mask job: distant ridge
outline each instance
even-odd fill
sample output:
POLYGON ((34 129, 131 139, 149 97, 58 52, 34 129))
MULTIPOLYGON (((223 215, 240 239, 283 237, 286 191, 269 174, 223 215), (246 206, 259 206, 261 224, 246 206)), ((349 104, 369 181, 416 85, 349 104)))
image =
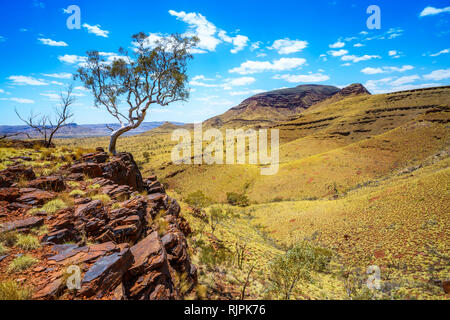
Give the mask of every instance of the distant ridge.
MULTIPOLYGON (((113 129, 117 129, 121 126, 117 123, 113 124, 81 124, 71 123, 59 130, 55 136, 57 138, 93 137, 107 136, 112 132, 107 128, 109 127, 113 129)), ((26 132, 32 137, 36 137, 36 133, 31 129, 24 125, 8 126, 10 125, 0 125, 0 134, 12 134, 20 132, 26 132)), ((168 122, 160 121, 156 122, 144 122, 137 128, 124 135, 135 135, 143 133, 163 125, 168 124, 168 122)), ((176 122, 172 122, 171 125, 181 125, 184 123, 176 122)))

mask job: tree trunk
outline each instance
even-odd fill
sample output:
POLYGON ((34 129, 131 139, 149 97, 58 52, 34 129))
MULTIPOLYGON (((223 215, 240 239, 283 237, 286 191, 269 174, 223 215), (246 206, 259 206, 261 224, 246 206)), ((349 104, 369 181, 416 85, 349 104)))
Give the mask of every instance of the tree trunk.
POLYGON ((119 136, 128 131, 135 128, 137 126, 124 126, 126 127, 122 127, 117 130, 113 131, 110 136, 109 152, 113 155, 115 156, 117 154, 116 147, 116 143, 119 136))

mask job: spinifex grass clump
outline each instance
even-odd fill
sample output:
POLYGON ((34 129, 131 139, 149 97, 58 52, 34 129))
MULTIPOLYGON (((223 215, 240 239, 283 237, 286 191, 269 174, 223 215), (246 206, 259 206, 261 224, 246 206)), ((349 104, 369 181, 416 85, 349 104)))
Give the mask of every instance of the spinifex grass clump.
POLYGON ((20 272, 25 270, 29 268, 33 265, 39 261, 35 258, 29 255, 23 255, 13 259, 8 267, 8 271, 11 272, 20 272))
POLYGON ((15 245, 25 250, 32 250, 36 249, 40 247, 40 243, 37 237, 32 235, 21 234, 17 234, 17 239, 15 245))
POLYGON ((26 300, 31 298, 31 291, 28 289, 23 287, 13 280, 8 280, 0 282, 0 300, 26 300))

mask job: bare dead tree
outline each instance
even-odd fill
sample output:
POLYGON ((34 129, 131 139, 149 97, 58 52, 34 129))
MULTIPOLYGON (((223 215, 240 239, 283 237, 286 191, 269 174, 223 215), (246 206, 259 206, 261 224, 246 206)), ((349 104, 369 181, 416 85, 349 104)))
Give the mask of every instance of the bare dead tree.
POLYGON ((66 92, 60 94, 60 105, 54 108, 54 115, 47 115, 35 114, 31 111, 29 116, 23 118, 16 109, 15 111, 20 120, 21 120, 32 129, 36 132, 43 137, 45 143, 45 147, 50 147, 54 136, 60 129, 68 125, 68 121, 73 117, 70 106, 75 102, 75 98, 72 95, 72 91, 73 89, 71 85, 66 92))
POLYGON ((105 108, 120 124, 120 128, 116 130, 111 130, 109 150, 112 154, 116 154, 116 141, 120 135, 138 127, 144 121, 149 107, 153 104, 164 106, 177 101, 186 101, 189 95, 186 85, 187 81, 186 69, 188 60, 193 59, 190 50, 198 41, 198 37, 186 38, 179 35, 173 35, 161 38, 155 42, 150 42, 146 34, 141 32, 132 36, 134 49, 131 57, 123 48, 119 49, 120 57, 108 62, 98 51, 87 51, 87 59, 83 66, 79 68, 76 78, 80 79, 86 88, 90 90, 94 97, 96 106, 105 108))

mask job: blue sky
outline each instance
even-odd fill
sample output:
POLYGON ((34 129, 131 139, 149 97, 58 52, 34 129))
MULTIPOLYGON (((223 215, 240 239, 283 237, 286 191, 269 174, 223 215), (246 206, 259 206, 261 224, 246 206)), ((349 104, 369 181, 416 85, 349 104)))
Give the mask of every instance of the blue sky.
MULTIPOLYGON (((357 82, 364 84, 373 94, 412 88, 450 84, 450 1, 350 1, 346 0, 284 1, 245 0, 209 1, 76 1, 25 0, 21 1, 0 1, 0 91, 1 125, 21 124, 14 112, 15 107, 22 113, 48 113, 57 103, 56 97, 71 81, 70 74, 74 73, 88 50, 98 50, 111 60, 119 47, 131 47, 131 35, 141 31, 151 34, 150 40, 172 33, 196 34, 201 40, 189 66, 190 86, 192 90, 189 102, 173 104, 163 108, 155 104, 145 121, 159 121, 163 120, 187 122, 201 121, 225 111, 258 92, 310 83, 333 85, 341 87, 357 82), (81 30, 69 30, 65 22, 70 15, 63 11, 71 5, 78 5, 81 11, 81 30), (372 3, 381 8, 381 30, 369 30, 366 24, 369 15, 365 12, 372 3)), ((73 107, 77 124, 114 122, 103 109, 93 108, 93 97, 75 82, 76 103, 73 107)))

